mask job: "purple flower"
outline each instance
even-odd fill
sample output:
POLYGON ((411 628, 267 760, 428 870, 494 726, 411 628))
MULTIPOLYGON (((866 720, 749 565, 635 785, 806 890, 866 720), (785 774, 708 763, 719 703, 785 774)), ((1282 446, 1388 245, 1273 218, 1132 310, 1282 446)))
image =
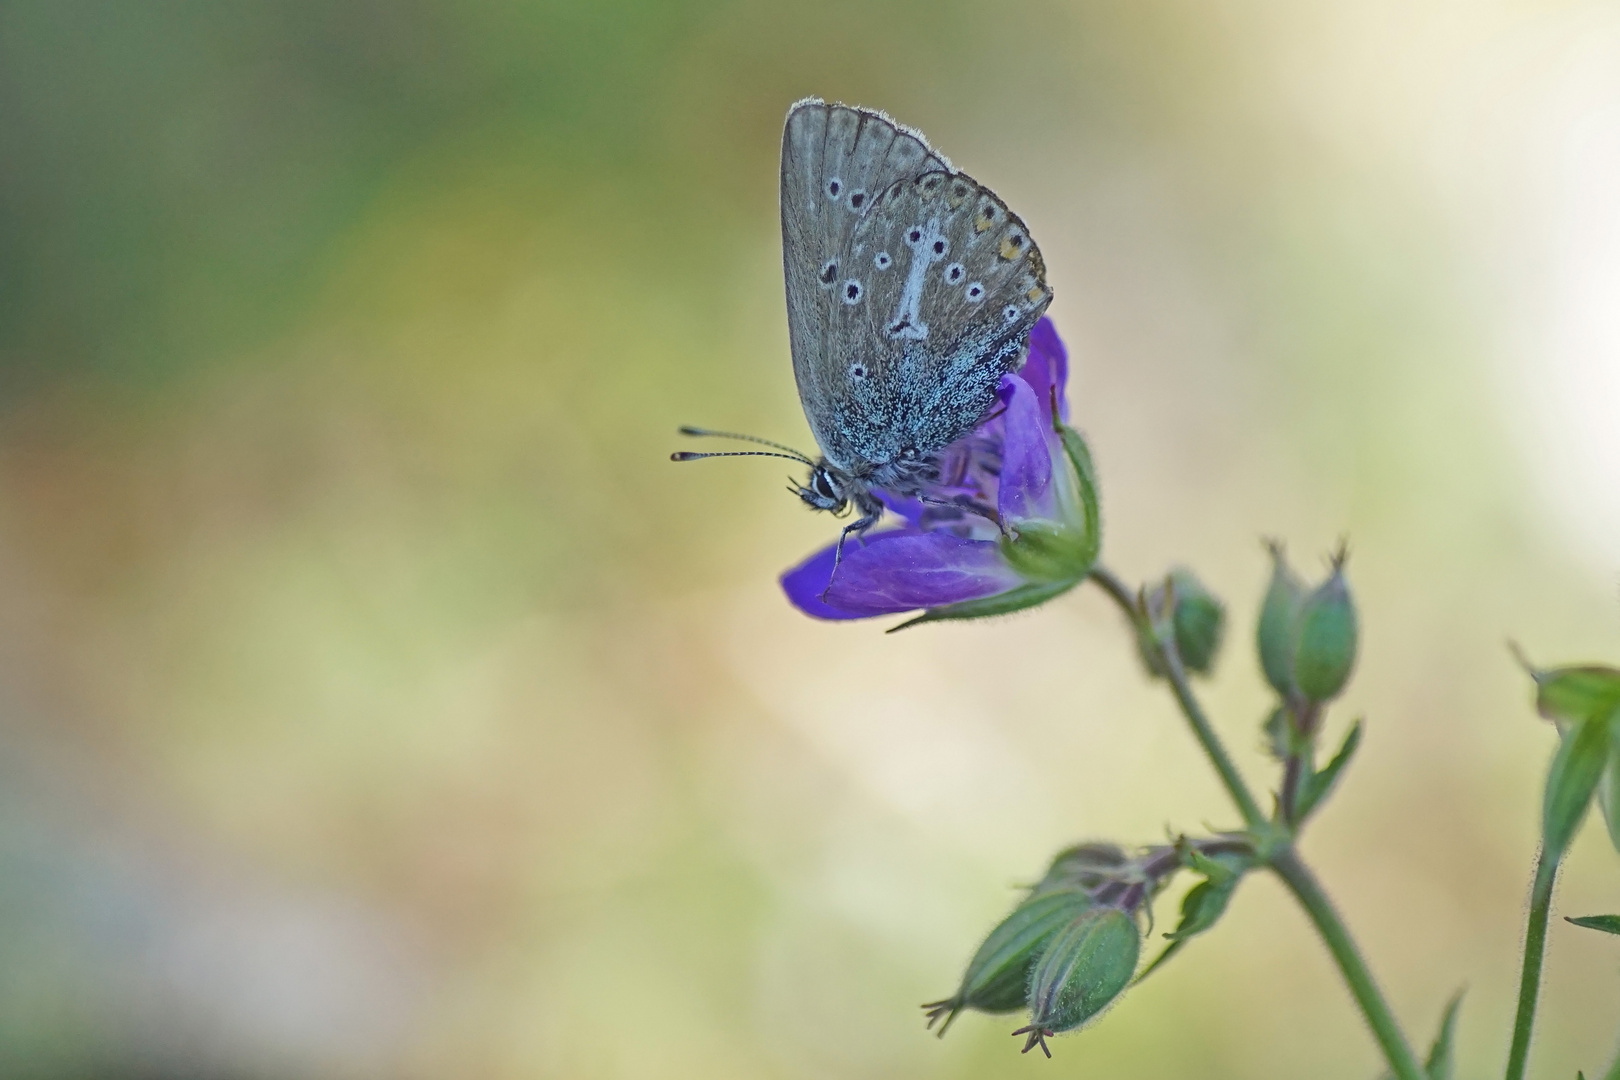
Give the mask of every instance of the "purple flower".
POLYGON ((832 576, 835 546, 827 546, 781 576, 789 601, 809 615, 827 619, 853 619, 921 610, 925 613, 912 622, 1002 614, 1038 604, 1071 588, 1089 574, 1101 544, 1097 500, 1088 451, 1081 437, 1066 425, 1067 354, 1049 318, 1043 318, 1031 331, 1027 362, 1019 372, 1004 376, 990 417, 938 455, 938 474, 915 499, 877 493, 903 524, 847 543, 836 577, 832 576))

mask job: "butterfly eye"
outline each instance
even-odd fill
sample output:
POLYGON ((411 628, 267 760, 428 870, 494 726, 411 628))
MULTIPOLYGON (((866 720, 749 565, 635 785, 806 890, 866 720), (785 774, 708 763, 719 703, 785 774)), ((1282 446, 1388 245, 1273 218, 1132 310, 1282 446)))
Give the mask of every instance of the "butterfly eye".
POLYGON ((874 264, 878 270, 888 269, 892 262, 890 255, 886 252, 878 252, 874 259, 874 264))
POLYGON ((838 267, 836 260, 829 260, 822 268, 819 275, 819 279, 824 285, 828 285, 832 284, 836 277, 838 267))
POLYGON ((949 283, 954 284, 960 281, 965 276, 965 267, 959 263, 952 263, 947 268, 945 272, 946 279, 949 283))
POLYGON ((947 242, 943 239, 938 239, 932 244, 932 249, 935 255, 943 255, 947 249, 947 242))
POLYGON ((830 199, 835 200, 838 198, 842 189, 842 183, 840 179, 836 178, 830 178, 827 183, 827 194, 830 199))
POLYGON ((861 283, 857 280, 851 279, 845 283, 842 295, 843 300, 847 304, 852 305, 856 303, 860 300, 863 289, 861 283))
POLYGON ((969 285, 966 291, 966 298, 971 302, 976 303, 982 301, 984 294, 984 289, 981 283, 975 282, 969 285))
POLYGON ((861 363, 857 363, 850 366, 849 373, 852 378, 858 380, 864 380, 867 374, 866 368, 861 363))
POLYGON ((1019 314, 1019 309, 1014 305, 1009 304, 1004 309, 1003 313, 1005 321, 1010 323, 1016 320, 1019 314))
POLYGON ((849 195, 849 203, 851 207, 858 210, 862 207, 867 197, 864 191, 857 190, 849 195))
POLYGON ((918 227, 914 226, 907 232, 907 239, 909 243, 914 244, 918 243, 922 237, 922 230, 918 227))

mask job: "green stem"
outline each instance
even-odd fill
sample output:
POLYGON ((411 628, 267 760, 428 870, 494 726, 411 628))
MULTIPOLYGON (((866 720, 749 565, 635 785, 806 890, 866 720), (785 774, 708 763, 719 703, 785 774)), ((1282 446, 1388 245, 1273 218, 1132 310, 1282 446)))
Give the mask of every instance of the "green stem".
POLYGON ((1604 1080, 1620 1080, 1620 1056, 1617 1056, 1605 1075, 1604 1080))
MULTIPOLYGON (((1270 855, 1268 863, 1300 901, 1327 945, 1384 1054, 1397 1080, 1427 1080, 1426 1075, 1382 996, 1348 932, 1317 881, 1290 845, 1270 855)), ((1090 577, 1114 600, 1139 634, 1156 646, 1176 698, 1195 735, 1252 832, 1260 834, 1269 826, 1193 693, 1178 655, 1155 636, 1134 594, 1117 576, 1100 566, 1093 570, 1090 577)))
MULTIPOLYGON (((1261 825, 1265 818, 1192 692, 1185 670, 1176 651, 1160 644, 1159 652, 1175 696, 1197 739, 1219 775, 1228 793, 1251 829, 1261 825)), ((1090 577, 1113 599, 1146 640, 1157 642, 1128 587, 1114 574, 1100 566, 1093 569, 1090 577)))
MULTIPOLYGON (((1552 896, 1558 870, 1560 854, 1543 848, 1538 855, 1525 936, 1524 956, 1513 1035, 1505 1076, 1507 1080, 1522 1080, 1526 1069, 1539 989, 1552 896)), ((1610 1071, 1610 1077, 1620 1077, 1620 1060, 1610 1071)))
POLYGON ((1269 864, 1305 909, 1331 953, 1396 1077, 1400 1080, 1426 1080, 1426 1074, 1397 1023, 1349 933, 1320 884, 1292 848, 1287 848, 1272 857, 1269 864))

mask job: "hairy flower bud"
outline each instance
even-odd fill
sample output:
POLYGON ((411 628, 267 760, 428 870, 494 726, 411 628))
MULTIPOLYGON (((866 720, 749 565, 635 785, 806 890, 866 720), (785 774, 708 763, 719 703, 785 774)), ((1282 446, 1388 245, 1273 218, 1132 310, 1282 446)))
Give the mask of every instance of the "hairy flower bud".
POLYGON ((1294 627, 1306 592, 1304 584, 1288 565, 1280 542, 1268 542, 1268 549, 1273 561, 1273 573, 1263 602, 1257 630, 1257 644, 1260 661, 1265 677, 1278 694, 1288 698, 1293 692, 1294 627))
POLYGON ((1309 701, 1319 703, 1334 699, 1345 686, 1355 662, 1358 640, 1357 616, 1343 572, 1346 552, 1342 549, 1334 556, 1332 574, 1302 602, 1294 630, 1293 681, 1296 688, 1309 701))
MULTIPOLYGON (((1154 628, 1173 642, 1184 667, 1189 672, 1206 674, 1211 670, 1222 640, 1224 628, 1224 605, 1210 593, 1190 570, 1178 567, 1172 570, 1164 581, 1148 593, 1147 609, 1166 625, 1154 628)), ((1139 638, 1138 643, 1143 661, 1150 673, 1156 676, 1163 675, 1156 649, 1151 641, 1139 638)))
POLYGON ((1030 1024, 1012 1033, 1027 1035, 1024 1053, 1038 1045, 1050 1057, 1045 1037, 1077 1028, 1103 1011, 1125 990, 1135 972, 1142 940, 1134 919, 1117 909, 1098 906, 1085 912, 1053 936, 1031 974, 1029 988, 1030 1024))
POLYGON ((993 929, 971 959, 954 996, 924 1005, 930 1029, 943 1016, 938 1034, 941 1038, 961 1009, 970 1008, 989 1013, 1006 1013, 1024 1007, 1031 969, 1051 938, 1091 906, 1091 899, 1085 891, 1070 887, 1036 891, 993 929))

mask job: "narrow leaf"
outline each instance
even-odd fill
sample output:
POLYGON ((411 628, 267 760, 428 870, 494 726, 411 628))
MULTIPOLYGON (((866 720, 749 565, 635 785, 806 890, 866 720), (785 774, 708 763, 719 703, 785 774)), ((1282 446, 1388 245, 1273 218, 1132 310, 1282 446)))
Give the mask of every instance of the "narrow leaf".
POLYGON ((1456 1022, 1464 991, 1459 990, 1450 1001, 1443 1015, 1440 1028, 1425 1063, 1425 1071, 1429 1080, 1452 1080, 1455 1066, 1453 1047, 1456 1022))
POLYGON ((1598 788, 1597 801, 1603 815, 1612 846, 1620 852, 1620 738, 1612 738, 1609 759, 1598 788))
POLYGON ((1322 770, 1309 776, 1299 808, 1299 816, 1301 820, 1309 816, 1325 799, 1335 786, 1341 773, 1355 754, 1360 742, 1363 728, 1361 720, 1357 720, 1348 731, 1340 748, 1335 755, 1322 770))
POLYGON ((1186 943, 1185 939, 1172 940, 1147 967, 1137 975, 1132 984, 1133 986, 1142 982, 1150 974, 1184 947, 1186 943))
POLYGON ((1543 842, 1549 851, 1559 855, 1565 851, 1585 814, 1609 758, 1610 738, 1608 716, 1600 716, 1579 721, 1566 732, 1549 771, 1544 797, 1543 842))
POLYGON ((1183 941, 1207 930, 1215 924, 1224 912, 1239 879, 1234 875, 1219 883, 1211 880, 1203 881, 1192 887, 1183 899, 1180 922, 1175 930, 1165 936, 1173 941, 1183 941))
POLYGON ((1582 917, 1566 917, 1566 921, 1580 927, 1598 930, 1609 934, 1620 935, 1620 915, 1598 915, 1582 917))

